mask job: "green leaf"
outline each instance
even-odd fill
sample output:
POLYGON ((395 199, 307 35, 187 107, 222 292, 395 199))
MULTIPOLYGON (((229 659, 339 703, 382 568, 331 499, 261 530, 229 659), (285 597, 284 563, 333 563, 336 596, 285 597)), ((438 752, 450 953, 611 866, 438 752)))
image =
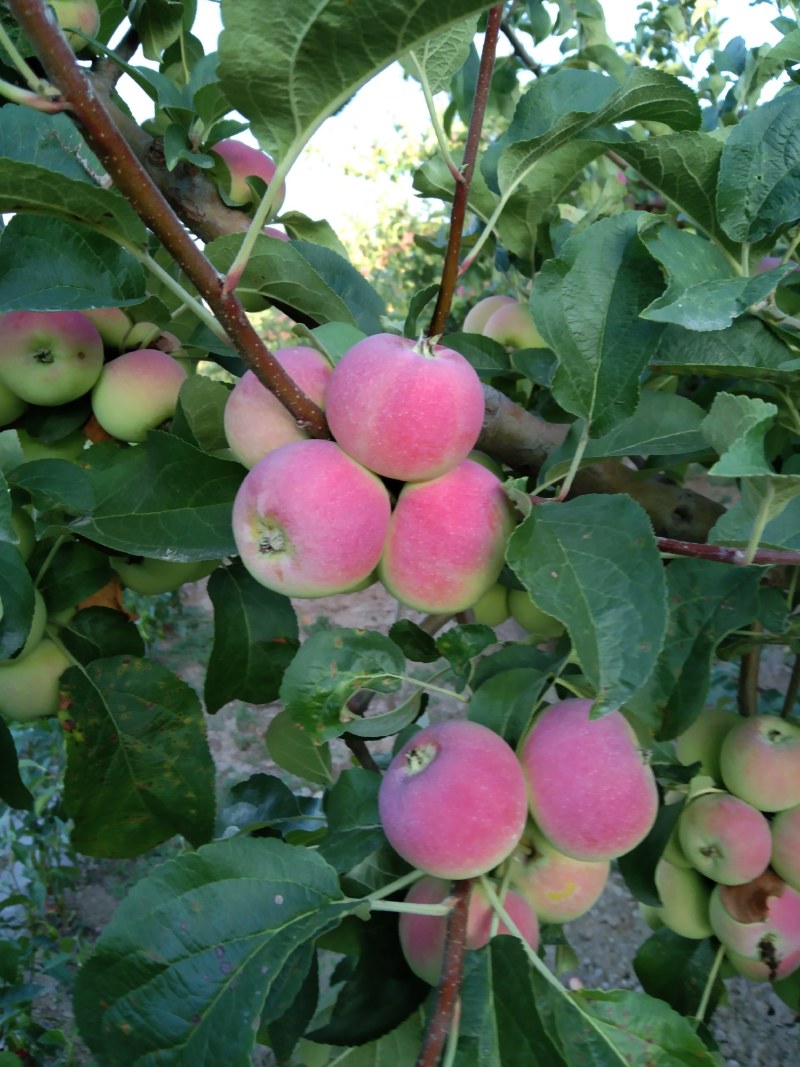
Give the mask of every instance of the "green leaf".
POLYGON ((589 495, 563 503, 542 504, 534 508, 511 536, 506 559, 540 608, 565 623, 581 666, 596 695, 596 708, 601 711, 619 707, 644 685, 654 669, 663 642, 667 619, 666 586, 663 567, 648 517, 639 505, 625 495, 605 496, 589 495))
POLYGON ((83 664, 87 664, 96 659, 120 656, 144 657, 145 653, 144 642, 136 625, 124 612, 105 607, 96 606, 83 609, 73 616, 59 631, 59 637, 70 654, 83 664))
POLYGON ((328 786, 334 781, 329 746, 316 744, 305 729, 293 719, 287 711, 282 711, 271 720, 266 735, 266 746, 272 760, 285 771, 319 785, 328 786))
POLYGON ((387 693, 399 689, 404 672, 405 660, 398 646, 386 636, 374 632, 342 628, 333 628, 315 633, 306 640, 284 674, 280 690, 280 697, 285 709, 297 725, 318 744, 347 732, 355 715, 346 708, 347 701, 359 690, 387 693))
POLYGON ((476 19, 473 17, 451 27, 444 32, 428 39, 401 60, 404 70, 413 77, 426 82, 432 95, 448 90, 453 76, 466 62, 477 28, 476 19))
POLYGON ((388 711, 377 714, 368 714, 361 717, 356 717, 350 721, 347 733, 353 736, 368 739, 378 739, 398 733, 417 720, 425 710, 427 703, 427 694, 418 692, 413 694, 405 701, 388 711))
POLYGON ((662 264, 669 278, 668 289, 641 312, 643 318, 658 322, 673 323, 694 331, 711 331, 723 329, 772 291, 780 280, 795 268, 792 264, 751 277, 734 276, 730 263, 719 249, 700 236, 664 223, 651 221, 640 227, 641 238, 652 255, 662 264))
POLYGON ((158 60, 161 52, 178 39, 180 34, 184 15, 184 0, 147 0, 147 2, 134 5, 131 14, 131 20, 141 39, 144 53, 148 59, 158 60))
POLYGON ((230 566, 217 569, 208 581, 208 593, 214 607, 214 642, 206 673, 204 697, 207 710, 212 713, 234 698, 256 704, 266 704, 277 699, 282 677, 299 647, 297 619, 290 600, 264 587, 237 561, 230 566))
POLYGON ((18 810, 32 811, 34 806, 34 799, 22 780, 19 771, 18 757, 12 733, 4 720, 0 717, 0 799, 11 808, 18 810))
POLYGON ((61 681, 67 702, 66 710, 77 726, 69 735, 64 803, 74 822, 72 841, 83 854, 117 858, 138 855, 180 833, 195 847, 211 838, 214 816, 214 767, 207 743, 203 714, 197 696, 189 686, 157 663, 125 655, 95 661, 83 669, 69 668, 61 681))
POLYGON ((249 1067, 260 1013, 291 955, 337 924, 360 904, 343 899, 335 873, 317 854, 270 839, 235 839, 215 843, 165 863, 135 886, 97 942, 92 957, 82 968, 76 983, 75 1012, 81 1033, 96 1056, 106 1067, 123 1067, 157 1061, 165 1065, 249 1067))
POLYGON ((729 237, 742 242, 753 243, 795 223, 800 212, 800 137, 797 132, 800 121, 800 88, 794 88, 755 109, 750 109, 730 131, 722 150, 717 197, 720 222, 729 237))
POLYGON ((558 358, 558 368, 553 383, 553 396, 562 407, 587 421, 592 437, 607 433, 633 414, 639 399, 641 373, 654 356, 662 327, 639 318, 640 313, 662 290, 661 274, 642 244, 637 233, 639 213, 627 212, 600 221, 565 242, 560 258, 547 261, 539 272, 531 299, 531 307, 537 327, 558 358))
POLYGON ((342 299, 352 316, 356 326, 368 334, 380 332, 382 328, 381 317, 386 314, 386 308, 382 299, 360 272, 356 270, 345 256, 327 247, 307 241, 297 240, 291 243, 291 248, 313 268, 330 288, 342 299))
POLYGON ((348 254, 346 248, 342 243, 329 223, 325 220, 314 220, 298 211, 281 213, 280 222, 291 238, 320 245, 330 249, 346 259, 348 254))
POLYGON ((144 270, 130 254, 111 239, 86 227, 61 219, 38 214, 13 216, 0 235, 0 274, 3 278, 0 312, 19 310, 39 310, 43 311, 80 310, 90 307, 117 307, 138 303, 146 297, 144 270))
POLYGON ((690 725, 704 705, 710 684, 711 667, 717 645, 728 633, 750 623, 758 614, 758 589, 761 571, 756 567, 745 568, 725 566, 711 561, 684 558, 672 560, 666 572, 669 615, 664 643, 651 678, 642 690, 628 705, 629 709, 663 739, 675 737, 690 725))
POLYGON ((736 320, 732 325, 723 330, 700 333, 674 325, 667 326, 661 335, 657 350, 650 359, 651 363, 668 372, 686 375, 698 374, 719 377, 757 378, 769 382, 791 382, 800 368, 800 359, 766 326, 755 317, 746 316, 736 320))
POLYGON ((75 541, 68 541, 60 546, 39 584, 39 588, 46 601, 51 612, 58 612, 76 605, 99 590, 111 580, 114 573, 109 564, 108 556, 87 543, 75 541))
POLYGON ((173 435, 151 430, 144 444, 128 449, 94 447, 88 455, 88 474, 96 502, 92 512, 73 521, 72 527, 76 532, 118 552, 155 558, 166 558, 181 562, 219 558, 235 553, 230 511, 244 472, 239 464, 209 456, 173 435))
POLYGON ((390 1064, 399 1067, 416 1062, 423 1038, 423 1021, 419 1013, 414 1013, 394 1030, 375 1041, 361 1046, 343 1049, 331 1059, 326 1061, 326 1067, 385 1067, 390 1064))
POLYGON ((489 383, 497 376, 509 373, 512 369, 511 361, 505 347, 490 338, 486 338, 480 335, 467 333, 446 334, 442 339, 442 344, 457 351, 467 359, 476 371, 482 382, 489 383))
MULTIPOLYGON (((754 499, 750 500, 751 482, 748 480, 742 483, 742 499, 733 505, 718 519, 709 536, 709 543, 739 546, 747 546, 753 527, 753 515, 757 514, 760 501, 758 494, 754 494, 754 499)), ((759 537, 759 546, 781 549, 800 550, 800 498, 794 497, 778 515, 766 524, 759 537)))
POLYGON ((90 480, 84 470, 68 460, 56 459, 42 459, 23 463, 13 469, 8 476, 8 483, 29 493, 33 504, 39 511, 47 511, 54 508, 61 508, 69 514, 82 514, 94 508, 94 495, 90 480))
POLYGON ((437 648, 434 638, 410 619, 401 619, 392 624, 389 630, 389 636, 402 651, 405 657, 415 662, 422 662, 426 663, 435 662, 441 655, 437 648))
POLYGON ((33 211, 74 221, 80 220, 97 225, 138 245, 145 242, 145 226, 126 199, 117 192, 101 186, 102 168, 86 147, 72 122, 62 114, 47 115, 19 105, 7 104, 0 109, 0 212, 33 211))
MULTIPOLYGON (((456 675, 466 675, 471 668, 473 659, 488 647, 497 643, 497 638, 492 628, 479 623, 469 623, 450 627, 436 639, 436 646, 441 656, 447 660, 456 675)), ((461 680, 466 681, 465 677, 461 680)))
POLYGON ((7 542, 1 541, 0 546, 0 607, 2 611, 0 618, 0 661, 6 660, 20 650, 24 644, 30 629, 34 608, 34 586, 30 575, 17 549, 7 542))
POLYGON ((491 5, 473 0, 419 0, 412 9, 400 0, 377 0, 365 19, 363 10, 345 0, 300 0, 289 7, 280 0, 222 0, 223 30, 219 43, 221 81, 232 105, 250 120, 260 144, 280 158, 295 159, 306 142, 327 117, 335 113, 367 81, 394 60, 431 37, 491 5))
POLYGON ((551 679, 551 675, 529 667, 523 667, 496 673, 476 689, 469 706, 469 719, 481 723, 502 736, 514 748, 518 743, 529 725, 533 711, 543 691, 551 679))
POLYGON ((684 805, 682 800, 678 802, 660 805, 655 822, 646 836, 637 846, 618 859, 618 868, 635 899, 647 905, 658 907, 663 903, 659 896, 655 881, 655 868, 662 856, 684 805))
POLYGON ((325 796, 324 805, 328 821, 328 835, 319 842, 318 851, 337 872, 345 872, 369 856, 386 842, 378 810, 378 793, 382 779, 379 774, 360 768, 352 768, 341 775, 325 796))
MULTIPOLYGON (((683 938, 666 927, 661 927, 639 946, 633 961, 634 970, 645 991, 650 995, 664 1001, 684 1016, 696 1015, 717 954, 717 949, 711 939, 696 940, 683 938)), ((725 992, 723 982, 717 977, 707 1009, 708 1018, 725 992)))
POLYGON ((289 829, 296 828, 303 818, 303 814, 299 799, 279 777, 265 773, 257 773, 231 787, 229 794, 230 804, 226 806, 220 814, 220 821, 225 829, 232 826, 239 830, 262 831, 261 836, 266 836, 263 831, 269 829, 274 831, 277 836, 284 836, 289 829))
POLYGON ((205 452, 212 453, 229 447, 224 430, 223 414, 231 389, 225 384, 211 379, 201 374, 194 374, 187 378, 182 385, 179 393, 178 406, 170 427, 172 433, 205 452))

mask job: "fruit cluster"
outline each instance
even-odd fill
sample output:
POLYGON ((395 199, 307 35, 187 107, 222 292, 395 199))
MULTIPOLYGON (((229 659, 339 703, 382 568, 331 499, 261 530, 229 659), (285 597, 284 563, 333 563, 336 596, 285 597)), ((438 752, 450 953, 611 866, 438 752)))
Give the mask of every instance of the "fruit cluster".
MULTIPOLYGON (((405 860, 428 875, 415 884, 405 900, 410 904, 437 904, 447 899, 450 880, 477 877, 492 871, 507 888, 505 908, 528 943, 537 946, 539 922, 564 923, 580 916, 599 899, 607 880, 611 860, 631 850, 650 832, 658 809, 658 794, 653 772, 642 757, 633 730, 619 710, 594 720, 590 715, 592 701, 578 698, 553 703, 538 714, 517 753, 494 731, 472 721, 444 721, 419 730, 395 755, 382 780, 379 796, 380 819, 390 844, 405 860)), ((445 918, 412 912, 401 914, 400 940, 412 970, 427 981, 436 983, 442 958, 445 918)), ((488 941, 492 912, 484 890, 476 883, 469 900, 467 947, 475 949, 488 941)))
POLYGON ((678 758, 687 766, 700 762, 699 775, 690 782, 689 795, 656 871, 656 884, 662 904, 650 915, 683 937, 701 939, 713 934, 719 939, 734 970, 756 980, 774 980, 787 976, 800 967, 800 727, 772 714, 743 718, 717 708, 707 708, 677 741, 678 758))
POLYGON ((234 536, 243 563, 260 583, 287 596, 314 597, 357 590, 379 578, 399 601, 425 613, 465 611, 496 582, 502 568, 506 542, 514 526, 513 510, 497 475, 469 457, 482 427, 485 397, 477 373, 461 354, 440 345, 379 333, 355 343, 332 370, 321 355, 306 348, 288 348, 275 354, 288 373, 325 410, 334 441, 311 440, 249 371, 236 385, 226 405, 225 428, 231 450, 249 468, 232 509, 234 536))

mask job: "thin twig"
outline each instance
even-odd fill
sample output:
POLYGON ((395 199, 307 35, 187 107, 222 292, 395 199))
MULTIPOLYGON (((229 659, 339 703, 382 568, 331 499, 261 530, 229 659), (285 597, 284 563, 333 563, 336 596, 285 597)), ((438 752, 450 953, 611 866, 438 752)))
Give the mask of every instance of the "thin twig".
MULTIPOLYGON (((741 566, 747 563, 745 550, 728 546, 701 544, 664 537, 656 537, 659 550, 667 555, 686 556, 741 566)), ((768 549, 760 549, 754 555, 751 561, 752 565, 800 565, 800 552, 788 550, 768 549)))
POLYGON ((506 20, 503 20, 501 24, 501 31, 510 43, 514 53, 523 65, 538 77, 542 72, 542 67, 529 54, 519 40, 514 30, 506 20))
POLYGON ((795 656, 792 671, 781 714, 783 718, 790 718, 795 705, 800 691, 800 654, 795 656))
POLYGON ((473 106, 461 168, 462 181, 456 183, 452 205, 448 241, 444 259, 441 282, 429 330, 429 336, 436 337, 444 332, 451 306, 458 276, 460 250, 469 193, 478 151, 491 81, 503 8, 503 4, 496 4, 489 10, 473 106))
MULTIPOLYGON (((757 645, 744 654, 741 658, 737 686, 737 704, 740 715, 747 717, 756 715, 758 710, 759 680, 759 671, 762 647, 757 645)), ((762 630, 761 624, 756 621, 751 625, 754 630, 762 630)))
POLYGON ((87 141, 119 189, 197 289, 225 330, 233 345, 244 361, 290 412, 301 427, 314 437, 330 437, 323 412, 308 399, 265 346, 235 295, 223 293, 223 279, 195 243, 113 122, 86 73, 75 60, 72 50, 58 27, 48 16, 44 0, 8 0, 12 13, 34 47, 49 76, 67 99, 87 141))
POLYGON ((442 975, 437 989, 436 998, 415 1067, 437 1067, 451 1024, 461 986, 466 940, 468 900, 473 880, 463 880, 452 883, 451 896, 455 903, 447 919, 442 975))

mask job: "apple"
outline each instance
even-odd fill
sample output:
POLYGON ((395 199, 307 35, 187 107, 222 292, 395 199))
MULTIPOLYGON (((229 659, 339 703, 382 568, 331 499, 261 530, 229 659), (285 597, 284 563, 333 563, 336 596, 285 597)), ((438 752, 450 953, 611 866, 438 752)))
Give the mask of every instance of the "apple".
POLYGON ((157 595, 175 590, 187 583, 197 581, 209 575, 219 564, 220 560, 182 562, 148 558, 126 557, 111 557, 109 562, 124 586, 141 595, 157 595))
POLYGON ((485 592, 471 607, 475 622, 493 627, 501 624, 509 618, 507 588, 497 582, 485 592))
POLYGON ((701 762, 700 774, 711 777, 717 782, 722 782, 719 759, 722 743, 729 732, 739 721, 739 717, 733 713, 716 707, 707 707, 702 709, 692 724, 676 738, 676 754, 681 763, 688 766, 696 762, 701 762))
POLYGON ((125 341, 133 327, 132 320, 122 309, 111 307, 86 309, 82 312, 95 324, 104 344, 115 350, 122 350, 125 341))
POLYGON ((516 302, 502 305, 489 316, 483 328, 483 335, 505 346, 515 349, 548 347, 535 325, 528 305, 516 302))
POLYGON ((483 298, 469 310, 464 319, 462 330, 467 333, 483 334, 485 325, 489 317, 497 310, 505 305, 517 303, 512 296, 496 294, 483 298))
POLYGON ((233 507, 233 533, 243 564, 258 582, 287 596, 316 597, 351 591, 369 580, 379 560, 387 532, 390 514, 390 499, 384 484, 373 474, 350 458, 333 441, 307 440, 283 445, 260 460, 247 474, 238 490, 233 507))
MULTIPOLYGON (((259 149, 239 141, 229 139, 218 142, 210 149, 225 162, 230 173, 230 182, 225 191, 225 199, 235 206, 243 206, 253 202, 253 192, 247 181, 250 176, 260 178, 269 186, 274 176, 276 165, 272 158, 259 149)), ((285 183, 282 183, 272 206, 273 215, 278 213, 285 197, 285 183)))
POLYGON ((55 406, 67 403, 89 392, 99 377, 103 363, 103 344, 99 333, 91 320, 80 312, 11 311, 0 317, 0 381, 24 402, 46 406, 55 406))
POLYGON ((541 640, 553 637, 557 637, 564 633, 565 628, 564 624, 553 616, 544 612, 535 604, 527 591, 523 589, 510 589, 508 596, 509 609, 511 617, 529 633, 541 640))
POLYGON ((4 663, 16 663, 30 655, 33 650, 38 646, 44 636, 47 619, 47 611, 45 602, 39 590, 34 587, 34 608, 28 634, 22 647, 11 660, 1 662, 4 663))
MULTIPOLYGON (((742 886, 716 886, 711 894, 709 915, 713 931, 727 950, 736 969, 758 963, 762 965, 761 975, 772 980, 786 976, 800 964, 800 893, 790 887, 773 871, 768 870, 754 880, 742 886)), ((752 968, 755 973, 760 968, 752 968)))
POLYGON ((551 845, 537 827, 529 823, 518 848, 512 856, 510 863, 511 883, 531 904, 540 921, 550 923, 563 923, 571 921, 586 913, 599 899, 608 881, 610 866, 608 861, 588 862, 571 858, 561 853, 551 845))
POLYGON ((502 737, 481 724, 465 720, 450 720, 431 725, 416 732, 395 755, 382 779, 379 792, 379 812, 385 834, 395 851, 410 864, 439 878, 466 879, 485 873, 508 857, 520 840, 526 821, 526 795, 524 777, 513 750, 502 737))
POLYGON ((698 795, 686 805, 679 818, 679 838, 682 850, 695 869, 718 883, 732 885, 748 883, 763 873, 769 863, 772 844, 769 823, 761 812, 737 797, 725 792, 712 792, 698 795))
POLYGON ((56 15, 57 20, 73 50, 77 54, 85 48, 88 42, 77 34, 68 31, 76 29, 90 36, 95 37, 100 29, 101 19, 99 8, 96 0, 48 0, 56 15))
POLYGON ((0 666, 0 713, 9 719, 20 722, 28 722, 35 719, 57 714, 59 704, 59 679, 64 670, 71 665, 69 660, 60 647, 48 637, 43 637, 25 658, 2 662, 0 666))
MULTIPOLYGON (((294 441, 305 440, 308 436, 278 399, 263 385, 252 371, 247 371, 238 381, 228 398, 224 412, 224 428, 229 447, 238 460, 246 467, 252 468, 259 459, 283 445, 294 441)), ((332 371, 330 364, 320 352, 309 347, 296 346, 277 350, 274 354, 278 362, 309 398, 320 407, 324 407, 327 387, 332 371)))
POLYGON ((576 698, 553 703, 537 716, 521 747, 520 756, 528 787, 531 815, 543 834, 556 849, 573 858, 592 861, 613 859, 628 852, 643 840, 654 823, 658 808, 658 794, 654 775, 639 748, 635 733, 621 712, 616 710, 598 718, 590 718, 592 700, 576 698))
POLYGON ((349 349, 335 367, 328 386, 326 409, 329 426, 336 441, 349 455, 378 474, 403 481, 432 480, 457 466, 475 445, 482 426, 484 411, 483 389, 477 374, 464 356, 443 346, 384 333, 364 338, 349 349))
POLYGON ((30 558, 36 543, 34 520, 24 506, 14 506, 11 513, 11 524, 17 536, 16 548, 25 563, 30 558))
POLYGON ((656 888, 662 905, 658 913, 664 925, 681 936, 690 939, 703 939, 713 934, 709 916, 709 909, 712 886, 697 870, 676 867, 662 858, 657 864, 654 875, 656 888))
POLYGON ((14 423, 28 409, 28 403, 19 397, 6 385, 0 380, 0 428, 8 426, 14 423))
POLYGON ((61 459, 69 461, 75 461, 87 445, 87 439, 82 429, 75 430, 58 440, 51 442, 45 442, 32 436, 23 429, 18 429, 17 434, 25 462, 29 462, 42 459, 61 459))
POLYGON ((776 812, 800 804, 800 726, 774 715, 760 715, 739 719, 724 739, 720 755, 720 767, 723 783, 729 791, 763 812, 776 812))
POLYGON ((771 866, 793 889, 800 891, 800 805, 778 812, 771 821, 772 844, 771 866))
POLYGON ((162 328, 154 322, 143 320, 132 324, 123 339, 121 347, 126 351, 155 348, 155 342, 162 336, 162 328))
POLYGON ((464 460, 454 469, 432 480, 407 484, 402 490, 392 514, 378 573, 383 585, 403 604, 428 613, 452 613, 468 609, 497 582, 504 564, 505 547, 515 524, 512 507, 498 479, 484 467, 470 460, 464 460))
MULTIPOLYGON (((438 984, 444 955, 447 917, 424 915, 404 912, 399 915, 398 931, 402 951, 412 971, 423 980, 434 986, 438 984)), ((478 950, 490 941, 494 913, 481 885, 474 885, 469 894, 465 945, 468 950, 478 950)), ((503 900, 503 906, 527 942, 535 951, 538 947, 539 935, 538 920, 529 903, 519 894, 512 890, 507 892, 503 900)), ((450 881, 426 875, 412 886, 405 899, 408 904, 438 904, 446 901, 450 893, 450 881)), ((509 934, 508 928, 501 921, 497 928, 497 936, 509 934)))
POLYGON ((92 407, 94 415, 101 427, 113 437, 130 442, 144 442, 148 430, 153 429, 175 414, 180 388, 187 376, 185 369, 178 361, 165 353, 155 349, 141 349, 120 355, 106 364, 92 392, 92 407))

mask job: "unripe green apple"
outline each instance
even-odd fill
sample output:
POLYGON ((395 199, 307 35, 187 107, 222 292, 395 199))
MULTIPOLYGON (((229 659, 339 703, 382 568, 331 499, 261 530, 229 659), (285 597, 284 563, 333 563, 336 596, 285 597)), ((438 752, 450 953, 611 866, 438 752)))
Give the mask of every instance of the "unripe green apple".
POLYGON ((509 618, 509 612, 507 598, 507 588, 497 582, 479 598, 471 607, 475 622, 492 627, 502 624, 509 618))
POLYGON ((699 714, 690 727, 676 738, 676 754, 681 763, 688 766, 699 761, 701 765, 700 774, 711 777, 717 782, 722 782, 719 759, 722 743, 729 732, 739 721, 739 717, 733 713, 716 707, 705 707, 699 714))
POLYGON ((513 297, 497 294, 483 298, 468 311, 463 322, 462 332, 483 334, 486 323, 491 315, 505 305, 516 303, 513 297))
POLYGON ((11 518, 11 524, 16 533, 18 540, 16 548, 25 563, 30 558, 36 543, 34 522, 29 512, 23 506, 17 506, 12 509, 11 518))
POLYGON ((62 459, 70 461, 76 460, 86 446, 87 439, 82 430, 77 429, 58 441, 50 442, 44 442, 32 436, 22 428, 17 432, 24 459, 27 462, 44 459, 62 459))
POLYGON ((102 428, 113 437, 133 443, 145 441, 148 430, 154 429, 175 414, 180 388, 187 376, 184 368, 178 361, 165 353, 155 349, 141 349, 121 355, 105 365, 98 381, 92 391, 92 407, 95 417, 102 428))
POLYGON ((535 604, 526 590, 514 589, 509 589, 508 601, 511 617, 529 633, 542 640, 553 637, 557 637, 564 633, 565 628, 563 623, 555 617, 544 612, 535 604))
POLYGON ((30 655, 43 639, 47 618, 47 611, 44 599, 38 589, 34 589, 34 608, 29 630, 27 637, 20 651, 14 656, 13 660, 3 661, 3 663, 16 663, 30 655))
MULTIPOLYGON (((250 177, 261 178, 268 186, 272 182, 276 167, 275 162, 265 153, 259 149, 239 141, 229 139, 218 142, 210 150, 224 160, 230 173, 230 183, 225 192, 226 198, 232 205, 245 206, 253 201, 252 191, 246 180, 250 177)), ((275 196, 272 207, 273 215, 278 213, 285 197, 285 183, 282 183, 275 196)))
POLYGON ((111 557, 110 563, 124 586, 142 595, 157 595, 175 590, 185 584, 199 580, 209 575, 219 565, 219 560, 182 562, 161 560, 149 558, 111 557))
POLYGON ((77 54, 87 46, 87 42, 77 34, 68 32, 72 29, 80 30, 89 36, 95 37, 100 27, 101 19, 99 8, 96 0, 48 0, 56 15, 57 20, 73 50, 77 54))
POLYGON ((99 333, 91 320, 79 312, 59 312, 13 311, 0 317, 0 381, 17 396, 28 403, 46 406, 56 406, 67 403, 89 392, 99 377, 103 362, 103 344, 99 333))
POLYGON ((692 939, 704 939, 713 933, 709 917, 709 907, 712 885, 697 870, 675 867, 662 858, 655 868, 655 883, 662 905, 658 912, 662 922, 680 936, 692 939))
POLYGON ((132 322, 128 314, 121 309, 112 307, 88 309, 82 311, 95 325, 105 345, 121 352, 125 341, 132 328, 132 322))
POLYGON ((132 351, 151 348, 153 344, 162 334, 162 328, 157 324, 150 321, 140 321, 130 325, 128 330, 124 336, 121 346, 126 351, 132 351))
POLYGON ((0 381, 0 428, 8 426, 13 423, 27 410, 28 406, 27 402, 18 397, 7 385, 0 381))
POLYGON ((800 805, 800 726, 774 715, 758 715, 753 717, 740 719, 723 740, 720 757, 720 769, 724 784, 731 792, 763 812, 775 812, 800 805))
POLYGON ((59 706, 59 680, 61 675, 71 664, 67 657, 50 638, 44 637, 29 654, 22 659, 3 663, 0 667, 0 713, 10 719, 19 722, 28 722, 38 718, 55 715, 59 706))
POLYGON ((513 349, 534 348, 548 348, 535 325, 529 307, 524 304, 513 302, 501 306, 490 315, 483 328, 483 335, 513 349))

